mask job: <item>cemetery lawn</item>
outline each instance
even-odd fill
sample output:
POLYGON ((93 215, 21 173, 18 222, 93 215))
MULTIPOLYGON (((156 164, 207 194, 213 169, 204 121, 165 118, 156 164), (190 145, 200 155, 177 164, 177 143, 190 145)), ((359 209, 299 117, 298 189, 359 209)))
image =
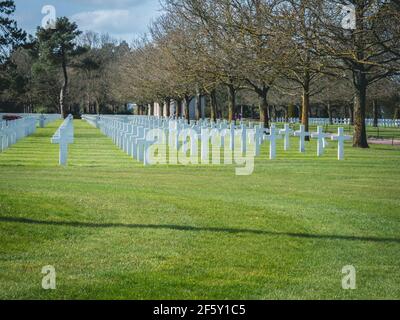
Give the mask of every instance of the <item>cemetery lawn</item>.
POLYGON ((234 166, 166 166, 144 167, 127 156, 98 131, 82 121, 76 121, 76 142, 70 148, 69 167, 58 168, 58 146, 49 143, 60 122, 54 123, 23 140, 0 155, 0 299, 400 299, 400 147, 373 146, 368 150, 357 150, 346 144, 346 162, 336 161, 336 145, 331 142, 324 158, 316 159, 316 142, 309 143, 305 156, 297 152, 297 139, 293 138, 291 151, 284 154, 280 140, 277 161, 267 161, 268 144, 264 145, 261 159, 257 159, 254 175, 246 177, 235 176, 234 166), (57 272, 57 290, 46 291, 41 288, 42 266, 53 265, 57 272), (353 264, 357 271, 357 290, 342 290, 342 267, 353 264))

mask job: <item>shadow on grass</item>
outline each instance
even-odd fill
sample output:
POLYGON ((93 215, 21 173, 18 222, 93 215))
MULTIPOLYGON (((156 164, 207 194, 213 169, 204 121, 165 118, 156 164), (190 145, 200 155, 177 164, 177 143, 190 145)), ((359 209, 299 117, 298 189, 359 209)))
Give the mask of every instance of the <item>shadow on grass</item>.
POLYGON ((118 228, 141 229, 163 229, 179 231, 202 232, 209 232, 233 234, 249 234, 273 236, 283 236, 297 238, 325 240, 343 240, 354 241, 375 242, 379 242, 388 243, 386 242, 400 243, 400 239, 396 238, 362 237, 364 236, 334 235, 325 235, 301 233, 279 232, 260 230, 237 228, 200 227, 175 225, 133 224, 111 223, 99 223, 77 222, 49 221, 10 217, 0 217, 0 222, 13 223, 17 223, 37 225, 57 226, 83 228, 118 228))

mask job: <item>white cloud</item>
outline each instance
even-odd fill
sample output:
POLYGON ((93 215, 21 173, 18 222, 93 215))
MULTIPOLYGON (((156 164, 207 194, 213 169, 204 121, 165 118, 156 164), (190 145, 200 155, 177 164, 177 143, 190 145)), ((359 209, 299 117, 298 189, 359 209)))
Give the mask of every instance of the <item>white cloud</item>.
MULTIPOLYGON (((102 33, 108 33, 115 37, 125 39, 129 41, 141 34, 145 33, 150 22, 160 14, 158 2, 151 1, 149 2, 142 2, 136 6, 123 9, 109 9, 79 12, 71 16, 71 20, 75 21, 81 30, 90 30, 102 33)), ((87 0, 93 2, 105 2, 102 0, 87 0)), ((121 2, 135 2, 128 0, 118 0, 121 2)))
POLYGON ((130 18, 130 10, 97 10, 95 11, 81 12, 74 15, 70 18, 78 24, 80 28, 85 29, 89 29, 102 32, 107 31, 111 33, 118 32, 122 32, 128 25, 130 18))

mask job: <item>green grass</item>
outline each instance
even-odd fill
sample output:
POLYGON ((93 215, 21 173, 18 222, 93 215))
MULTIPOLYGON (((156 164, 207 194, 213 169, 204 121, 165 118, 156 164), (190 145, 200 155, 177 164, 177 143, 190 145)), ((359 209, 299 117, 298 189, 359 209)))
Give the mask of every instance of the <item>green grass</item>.
POLYGON ((268 145, 264 145, 261 157, 257 159, 254 175, 237 177, 233 166, 164 166, 144 167, 124 154, 96 129, 81 121, 76 121, 76 142, 70 148, 69 167, 58 167, 58 146, 50 144, 50 138, 60 123, 55 123, 20 142, 0 155, 0 299, 297 299, 400 299, 400 293, 400 147, 374 146, 366 151, 346 147, 346 162, 336 161, 336 145, 332 142, 323 158, 316 159, 316 142, 309 143, 307 154, 297 153, 297 139, 293 140, 292 150, 285 154, 280 140, 277 161, 267 161, 268 145), (47 292, 41 288, 41 268, 52 264, 57 270, 57 290, 47 292), (346 265, 354 265, 357 270, 357 289, 349 291, 341 289, 342 269, 346 265))

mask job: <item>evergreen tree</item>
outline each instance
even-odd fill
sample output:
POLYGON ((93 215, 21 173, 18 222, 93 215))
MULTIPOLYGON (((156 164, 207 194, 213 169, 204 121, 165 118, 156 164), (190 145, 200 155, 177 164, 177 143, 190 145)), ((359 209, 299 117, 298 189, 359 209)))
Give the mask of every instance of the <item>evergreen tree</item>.
POLYGON ((0 93, 4 90, 10 86, 9 74, 7 71, 10 66, 10 62, 8 59, 12 50, 16 47, 24 43, 26 37, 26 33, 17 27, 17 23, 12 19, 12 16, 15 11, 15 6, 14 1, 10 0, 6 1, 0 1, 0 93))
POLYGON ((37 35, 39 50, 39 59, 41 64, 55 66, 61 68, 63 76, 63 83, 60 91, 59 106, 60 111, 65 118, 66 115, 65 101, 67 96, 69 83, 68 67, 72 65, 73 58, 78 55, 84 52, 84 49, 76 44, 76 39, 82 33, 78 29, 76 23, 69 21, 67 17, 57 18, 54 30, 53 28, 38 28, 37 35))

